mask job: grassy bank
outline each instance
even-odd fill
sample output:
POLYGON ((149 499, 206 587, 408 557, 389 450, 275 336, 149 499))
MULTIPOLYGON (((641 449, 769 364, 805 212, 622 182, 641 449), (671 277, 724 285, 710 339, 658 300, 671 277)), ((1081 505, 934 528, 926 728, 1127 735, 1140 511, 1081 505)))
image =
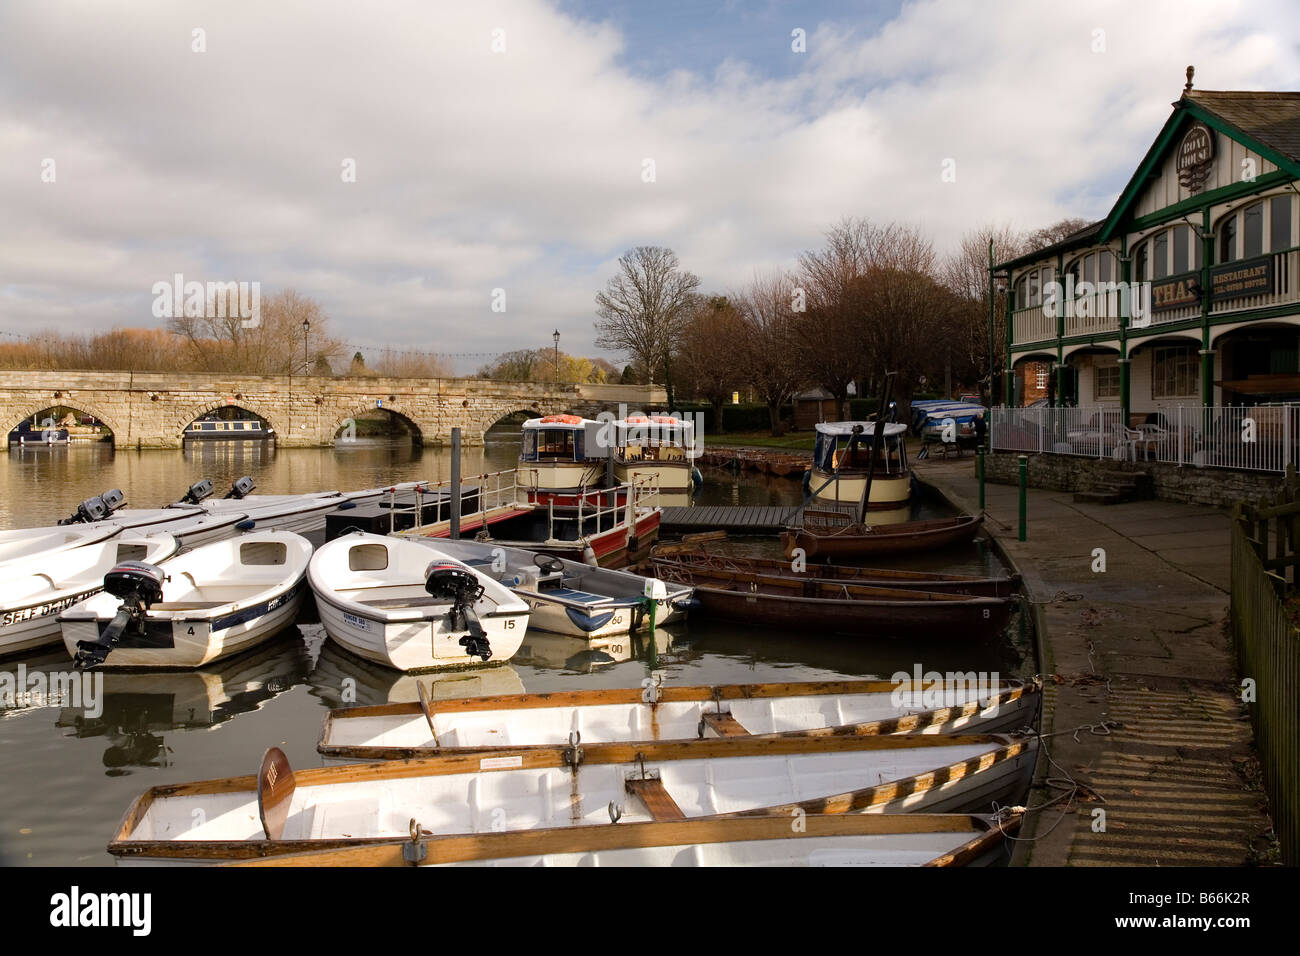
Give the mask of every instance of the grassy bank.
POLYGON ((730 432, 719 435, 705 435, 704 444, 717 447, 742 446, 765 447, 801 451, 810 451, 814 448, 815 432, 792 432, 780 437, 773 437, 767 430, 754 432, 730 432))

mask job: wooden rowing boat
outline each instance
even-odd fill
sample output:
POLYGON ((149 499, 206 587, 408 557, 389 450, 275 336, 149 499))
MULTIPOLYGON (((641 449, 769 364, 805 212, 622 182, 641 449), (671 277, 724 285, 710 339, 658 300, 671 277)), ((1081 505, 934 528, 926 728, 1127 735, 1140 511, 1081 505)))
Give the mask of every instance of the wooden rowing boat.
POLYGON ((804 563, 797 572, 788 560, 741 557, 695 548, 659 545, 652 551, 652 563, 657 566, 728 571, 801 580, 816 580, 853 583, 876 587, 916 590, 974 596, 1002 597, 1013 594, 1020 589, 1021 577, 1014 573, 996 577, 878 568, 866 568, 834 564, 804 563))
POLYGON ((841 523, 848 517, 840 513, 804 510, 802 527, 788 529, 780 536, 787 557, 792 557, 796 548, 802 549, 806 557, 821 556, 872 556, 923 552, 968 542, 978 533, 984 517, 968 515, 949 518, 871 526, 860 523, 841 523))
POLYGON ((630 743, 752 735, 848 736, 905 733, 1004 733, 1032 726, 1040 697, 1038 683, 998 679, 982 687, 974 673, 933 682, 869 680, 702 686, 658 686, 432 700, 420 685, 420 702, 334 709, 325 718, 317 750, 327 758, 353 760, 404 759, 500 749, 518 750, 562 746, 575 734, 582 743, 630 743))
POLYGON ((983 866, 1009 857, 1010 839, 1020 828, 1024 814, 1019 808, 996 815, 970 814, 808 814, 794 827, 786 817, 750 817, 625 824, 584 828, 548 828, 525 833, 487 833, 465 836, 427 836, 413 819, 409 838, 347 848, 271 856, 226 865, 264 867, 553 866, 915 866, 938 867, 983 866))
POLYGON ((749 574, 743 572, 656 564, 656 575, 666 582, 692 587, 702 616, 762 627, 784 627, 803 633, 813 631, 884 637, 929 637, 941 635, 986 638, 1000 633, 1009 620, 1015 604, 1011 597, 994 598, 896 588, 883 588, 847 582, 749 574))
POLYGON ((295 852, 337 849, 403 837, 414 818, 433 835, 534 830, 551 827, 607 826, 611 821, 656 822, 715 816, 796 816, 819 813, 982 812, 1022 802, 1033 770, 1037 739, 990 735, 900 735, 896 736, 748 737, 628 744, 593 744, 344 765, 294 772, 278 747, 267 751, 258 775, 152 787, 132 803, 107 851, 121 861, 218 862, 295 852))

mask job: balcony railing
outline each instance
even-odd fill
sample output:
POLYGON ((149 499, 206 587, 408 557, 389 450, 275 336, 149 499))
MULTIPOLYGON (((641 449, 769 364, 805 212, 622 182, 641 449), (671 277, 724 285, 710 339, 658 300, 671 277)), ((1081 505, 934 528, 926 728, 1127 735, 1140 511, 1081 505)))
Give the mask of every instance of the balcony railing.
POLYGON ((1300 464, 1300 406, 1288 404, 1253 406, 1178 406, 1145 416, 1155 420, 1132 428, 1123 420, 1121 410, 1114 406, 1083 406, 1071 408, 994 408, 990 410, 990 436, 994 450, 1053 454, 1283 473, 1288 463, 1300 464))
POLYGON ((1012 320, 1013 343, 1023 343, 1055 340, 1057 333, 1057 323, 1055 318, 1045 316, 1043 306, 1039 305, 1015 311, 1012 320))

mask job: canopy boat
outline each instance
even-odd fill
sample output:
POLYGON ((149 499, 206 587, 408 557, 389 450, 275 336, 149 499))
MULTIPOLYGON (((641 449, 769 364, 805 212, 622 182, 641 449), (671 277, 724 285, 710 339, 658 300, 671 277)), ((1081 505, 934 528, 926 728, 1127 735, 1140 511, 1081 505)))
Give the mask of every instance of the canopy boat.
POLYGON ((0 569, 17 562, 38 561, 48 556, 82 546, 107 540, 120 532, 122 527, 113 524, 50 526, 0 531, 0 569))
POLYGON ((620 482, 631 483, 650 478, 657 484, 663 503, 669 505, 687 505, 702 482, 702 476, 694 461, 698 451, 694 422, 669 415, 639 415, 608 423, 614 447, 615 475, 620 482))
POLYGON ((408 835, 412 817, 433 835, 530 831, 550 827, 609 827, 612 820, 640 823, 714 816, 784 816, 786 827, 797 813, 981 812, 1022 802, 1032 775, 1037 739, 989 735, 902 735, 884 736, 736 738, 629 744, 574 744, 519 752, 508 751, 324 767, 295 773, 278 747, 267 750, 258 775, 152 787, 131 804, 108 851, 120 860, 217 862, 303 851, 344 848, 408 835))
POLYGON ((875 446, 878 423, 869 421, 817 423, 813 464, 805 479, 809 506, 847 510, 860 519, 864 511, 873 525, 908 521, 912 492, 912 478, 905 447, 906 425, 890 422, 883 423, 879 450, 875 446))
POLYGON ((357 867, 460 866, 639 866, 758 867, 897 866, 955 867, 988 865, 1010 857, 1009 838, 1020 829, 1024 811, 1017 807, 998 814, 816 814, 804 816, 801 828, 792 828, 789 820, 777 817, 749 817, 620 824, 608 827, 552 828, 523 833, 488 833, 472 836, 428 836, 413 818, 409 838, 340 849, 279 855, 227 864, 232 866, 357 867))
POLYGON ((58 614, 99 592, 103 587, 105 575, 122 561, 143 561, 155 564, 173 555, 179 544, 170 535, 159 533, 145 535, 134 532, 122 532, 105 540, 0 567, 0 654, 14 653, 58 642, 60 631, 58 614))
POLYGON ((997 597, 1009 596, 1019 590, 1021 577, 1013 573, 997 577, 983 577, 971 575, 812 563, 803 565, 803 570, 795 571, 788 560, 734 556, 697 548, 677 549, 660 551, 659 545, 651 556, 655 566, 678 567, 690 570, 736 572, 764 577, 841 582, 877 587, 916 590, 974 596, 997 597))
POLYGON ((1040 697, 1038 683, 999 679, 987 685, 955 679, 928 682, 909 679, 904 681, 865 680, 706 686, 654 685, 652 695, 636 688, 431 700, 422 691, 420 702, 336 709, 326 716, 317 750, 327 758, 356 760, 403 759, 507 748, 516 751, 563 745, 575 733, 583 743, 633 743, 751 735, 845 736, 908 733, 994 733, 1032 727, 1040 697))
POLYGON ((885 588, 845 582, 758 575, 741 571, 656 563, 656 573, 669 582, 693 587, 702 614, 719 619, 765 627, 787 627, 803 633, 818 631, 876 637, 909 637, 964 636, 979 640, 1002 633, 1014 608, 1014 599, 974 596, 896 588, 885 588))
POLYGON ((429 545, 498 580, 531 608, 528 627, 592 640, 630 632, 650 624, 646 601, 654 601, 654 620, 656 627, 685 617, 691 601, 691 588, 678 586, 666 587, 662 582, 624 571, 600 568, 548 554, 479 541, 431 539, 417 536, 410 539, 429 545))
POLYGON ((880 526, 851 522, 841 513, 806 510, 802 514, 802 527, 789 528, 781 534, 782 545, 787 556, 792 557, 796 548, 802 549, 806 557, 824 556, 860 557, 916 553, 949 547, 971 541, 980 529, 984 517, 967 515, 880 526))
POLYGON ((609 437, 603 434, 608 424, 568 414, 556 414, 528 420, 522 424, 522 445, 518 465, 518 481, 528 493, 530 501, 554 501, 558 504, 571 505, 592 489, 599 489, 608 484, 607 468, 612 448, 609 437))
POLYGON ((985 407, 976 403, 953 401, 930 401, 912 404, 913 417, 912 422, 914 433, 926 441, 944 441, 954 443, 961 441, 972 442, 975 437, 975 419, 986 412, 985 407))
POLYGON ((322 545, 309 562, 308 577, 327 636, 362 657, 403 671, 450 668, 508 661, 519 648, 528 622, 529 607, 497 580, 423 544, 396 537, 354 532, 322 545))
POLYGON ((155 566, 118 566, 106 575, 104 591, 60 615, 64 643, 79 667, 140 668, 196 668, 251 648, 277 634, 294 621, 305 591, 304 580, 313 545, 295 533, 279 531, 256 531, 234 538, 210 543, 155 566))
MULTIPOLYGON (((543 501, 519 484, 519 473, 508 471, 478 476, 479 487, 472 492, 475 509, 461 516, 459 528, 461 535, 503 546, 543 552, 562 558, 607 568, 620 568, 646 555, 657 538, 662 517, 657 487, 648 479, 629 485, 584 493, 566 506, 556 494, 543 501)), ((451 519, 447 518, 422 524, 403 532, 404 538, 426 537, 441 540, 452 538, 451 519)), ((455 497, 448 481, 433 488, 435 493, 455 497)), ((472 493, 462 488, 463 498, 472 493)))

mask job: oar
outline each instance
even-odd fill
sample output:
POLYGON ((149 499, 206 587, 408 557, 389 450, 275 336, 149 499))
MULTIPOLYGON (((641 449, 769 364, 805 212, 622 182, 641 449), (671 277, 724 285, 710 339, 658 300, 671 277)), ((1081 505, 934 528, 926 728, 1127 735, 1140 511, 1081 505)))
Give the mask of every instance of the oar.
POLYGON ((286 755, 277 747, 271 747, 265 752, 258 775, 257 790, 259 816, 267 841, 281 841, 296 786, 294 775, 286 755))
POLYGON ((440 747, 431 707, 429 695, 425 685, 417 681, 417 688, 420 706, 433 736, 435 746, 440 747))

